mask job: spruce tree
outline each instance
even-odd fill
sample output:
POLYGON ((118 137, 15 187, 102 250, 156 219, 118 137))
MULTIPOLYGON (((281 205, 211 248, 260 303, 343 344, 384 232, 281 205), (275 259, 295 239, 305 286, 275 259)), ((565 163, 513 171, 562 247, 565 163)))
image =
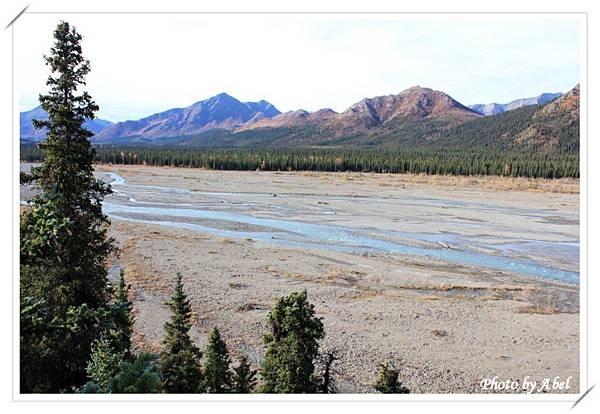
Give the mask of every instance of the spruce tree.
POLYGON ((129 360, 124 360, 120 362, 110 377, 103 375, 100 378, 96 377, 94 381, 90 381, 80 388, 76 390, 76 393, 133 393, 138 394, 159 393, 163 392, 163 382, 161 370, 158 361, 158 355, 152 354, 146 352, 142 352, 129 360))
POLYGON ((261 373, 264 383, 261 391, 269 393, 313 393, 317 391, 318 384, 314 376, 315 366, 315 361, 318 355, 319 342, 324 336, 324 331, 321 319, 315 316, 314 306, 308 302, 306 291, 301 291, 279 299, 268 315, 268 322, 270 326, 270 332, 263 337, 267 350, 261 368, 261 373))
POLYGON ((164 350, 161 356, 161 365, 164 378, 165 391, 171 393, 193 393, 198 392, 201 381, 200 359, 202 354, 193 343, 189 335, 189 331, 191 327, 191 305, 184 291, 181 274, 177 272, 177 279, 175 289, 171 299, 167 304, 172 313, 171 320, 165 324, 164 350))
POLYGON ((118 352, 122 352, 126 358, 131 357, 131 336, 133 332, 133 328, 132 303, 129 299, 129 294, 130 286, 126 284, 123 270, 121 270, 119 282, 116 288, 114 302, 112 307, 113 309, 115 329, 111 333, 114 349, 118 352))
POLYGON ((35 128, 46 128, 47 134, 43 147, 45 154, 41 166, 33 168, 25 181, 39 190, 39 195, 30 200, 30 206, 23 215, 21 227, 21 266, 34 267, 37 271, 36 280, 29 284, 35 293, 43 296, 51 308, 62 310, 85 303, 92 307, 105 304, 107 299, 106 258, 116 250, 113 239, 107 237, 109 220, 102 212, 102 199, 111 192, 110 186, 93 177, 93 161, 95 152, 88 140, 93 134, 82 126, 85 121, 94 118, 98 107, 87 92, 78 93, 79 88, 85 85, 85 77, 90 71, 89 62, 83 57, 80 43, 82 36, 66 22, 60 22, 54 33, 55 42, 45 59, 52 72, 47 81, 49 93, 38 96, 42 107, 48 114, 48 120, 34 120, 35 128))
POLYGON ((90 382, 94 383, 98 388, 98 392, 105 393, 110 392, 110 382, 119 370, 119 366, 124 360, 124 353, 116 351, 113 347, 111 341, 107 338, 103 338, 95 341, 92 347, 92 353, 86 369, 90 382))
POLYGON ((399 372, 391 366, 389 362, 386 361, 380 364, 380 368, 375 381, 373 385, 376 390, 381 393, 410 393, 409 389, 403 386, 399 380, 399 372))
MULTIPOLYGON (((21 336, 21 354, 33 358, 21 361, 21 392, 49 392, 68 391, 83 384, 86 378, 85 368, 90 355, 92 343, 97 340, 110 323, 110 316, 105 310, 108 300, 106 259, 116 251, 115 241, 107 236, 109 220, 102 212, 102 200, 110 191, 111 187, 94 178, 92 162, 95 153, 89 142, 92 133, 82 126, 85 120, 94 118, 98 107, 87 92, 79 92, 90 69, 89 62, 82 56, 81 35, 66 22, 60 22, 54 32, 54 44, 45 60, 51 71, 47 81, 49 92, 39 97, 42 108, 48 113, 48 120, 34 120, 34 127, 47 129, 42 165, 23 175, 23 181, 38 190, 21 217, 20 232, 20 274, 22 307, 37 302, 37 313, 43 310, 45 319, 52 322, 35 328, 35 335, 21 336)), ((30 323, 26 317, 21 324, 30 323)), ((28 310, 22 316, 32 315, 28 310)))
POLYGON ((209 393, 226 393, 230 391, 232 382, 230 367, 231 360, 225 343, 216 327, 211 332, 205 354, 207 359, 203 369, 203 379, 202 390, 209 393))
POLYGON ((252 369, 250 365, 246 356, 243 355, 238 358, 238 366, 233 368, 232 385, 231 393, 250 393, 254 391, 256 384, 256 375, 257 371, 252 369))
POLYGON ((109 393, 134 393, 138 394, 159 393, 163 391, 162 384, 163 381, 157 355, 143 352, 134 358, 131 362, 125 361, 120 364, 117 372, 110 382, 109 389, 109 393))

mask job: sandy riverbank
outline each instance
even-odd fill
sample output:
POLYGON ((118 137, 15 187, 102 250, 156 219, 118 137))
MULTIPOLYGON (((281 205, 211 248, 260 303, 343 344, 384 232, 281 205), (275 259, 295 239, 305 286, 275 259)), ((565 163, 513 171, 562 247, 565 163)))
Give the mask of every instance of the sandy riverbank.
MULTIPOLYGON (((579 385, 579 339, 578 286, 520 275, 448 263, 430 258, 391 254, 358 254, 281 246, 251 240, 221 237, 183 229, 113 220, 112 233, 124 248, 120 259, 134 288, 136 319, 136 342, 140 347, 159 350, 163 325, 169 315, 163 303, 168 297, 176 272, 182 272, 195 314, 193 337, 203 347, 209 329, 217 325, 233 350, 242 350, 257 364, 262 354, 261 334, 266 330, 266 313, 276 297, 305 288, 324 322, 327 335, 322 346, 342 349, 345 356, 340 365, 339 386, 343 392, 369 392, 378 362, 389 358, 401 371, 401 378, 414 393, 480 392, 479 382, 486 377, 520 380, 527 376, 537 379, 574 376, 570 392, 577 392, 579 385)), ((464 182, 423 182, 422 177, 330 174, 309 175, 286 173, 222 172, 167 168, 99 166, 98 171, 114 171, 133 184, 176 187, 204 193, 203 204, 220 197, 208 193, 240 193, 240 198, 253 200, 271 194, 267 204, 286 210, 285 217, 315 223, 341 224, 365 231, 382 228, 414 231, 457 232, 462 236, 495 240, 516 237, 554 241, 578 239, 578 194, 574 191, 563 193, 522 190, 503 190, 464 182), (441 200, 427 205, 394 205, 405 196, 441 200), (468 208, 474 201, 494 208, 468 208), (463 224, 484 222, 473 228, 463 224), (520 214, 510 214, 512 208, 519 208, 520 214)), ((227 208, 266 217, 281 214, 265 207, 264 200, 250 207, 234 204, 227 208)), ((139 194, 146 201, 157 202, 155 194, 139 194)), ((168 203, 178 202, 189 196, 174 194, 168 203)), ((546 257, 544 262, 551 264, 554 258, 546 257)))

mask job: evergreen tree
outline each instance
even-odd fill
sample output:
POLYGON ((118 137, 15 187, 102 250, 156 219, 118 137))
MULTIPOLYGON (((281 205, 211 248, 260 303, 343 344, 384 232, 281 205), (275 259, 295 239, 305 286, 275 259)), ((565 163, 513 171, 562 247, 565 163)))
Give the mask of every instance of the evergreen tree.
POLYGON ((398 380, 399 372, 390 365, 388 361, 384 361, 386 362, 380 364, 380 368, 375 381, 373 385, 376 390, 381 393, 410 393, 409 389, 403 386, 398 380))
POLYGON ((109 220, 102 212, 102 199, 111 192, 109 186, 94 178, 92 162, 95 154, 89 143, 90 132, 83 127, 84 120, 93 119, 98 107, 86 92, 78 93, 78 88, 85 85, 85 77, 90 69, 88 61, 84 59, 80 45, 81 35, 67 23, 61 21, 54 32, 54 44, 45 60, 52 72, 47 81, 49 92, 39 97, 42 107, 48 114, 48 120, 34 122, 34 127, 47 129, 43 163, 22 178, 39 192, 30 202, 30 207, 22 214, 20 227, 21 319, 22 327, 30 328, 32 312, 43 312, 42 319, 51 322, 41 326, 36 321, 33 335, 21 337, 21 355, 29 355, 31 359, 21 361, 21 392, 50 392, 67 391, 84 383, 86 376, 85 370, 92 344, 110 324, 110 315, 105 308, 108 301, 106 260, 116 249, 113 239, 107 237, 109 220))
POLYGON ((105 393, 110 392, 110 383, 114 376, 118 373, 120 364, 124 361, 124 353, 115 351, 109 339, 103 338, 95 341, 92 347, 92 353, 86 369, 89 380, 97 385, 98 392, 105 393))
POLYGON ((257 382, 256 379, 257 370, 252 370, 247 358, 244 354, 238 358, 238 366, 233 368, 232 385, 231 393, 252 393, 254 390, 257 382))
POLYGON ((62 329, 62 324, 52 318, 48 307, 44 299, 36 299, 32 297, 25 297, 21 299, 20 318, 20 393, 30 393, 51 392, 53 388, 54 373, 59 372, 60 368, 58 364, 60 353, 56 348, 47 345, 57 339, 62 329))
POLYGON ((162 392, 163 381, 157 355, 142 352, 130 362, 125 361, 120 364, 119 370, 113 379, 110 384, 110 393, 135 393, 139 394, 158 393, 162 392))
POLYGON ((205 354, 206 358, 206 362, 203 368, 203 379, 202 390, 209 393, 226 393, 230 391, 232 382, 232 376, 229 368, 231 361, 226 345, 216 326, 211 332, 205 354))
POLYGON ((105 388, 101 386, 96 382, 91 381, 85 384, 81 389, 77 390, 78 393, 134 393, 138 394, 159 393, 163 391, 162 384, 162 376, 158 362, 158 356, 150 353, 142 352, 130 361, 123 361, 119 364, 114 376, 109 379, 108 384, 105 388))
POLYGON ((314 306, 308 302, 306 291, 301 291, 279 299, 268 315, 268 322, 270 326, 270 332, 263 337, 267 350, 261 369, 261 374, 264 381, 262 391, 269 393, 313 393, 317 391, 317 381, 314 376, 315 360, 318 355, 319 345, 318 341, 324 337, 323 325, 320 318, 315 316, 314 306))
POLYGON ((131 336, 133 332, 133 328, 132 303, 129 299, 129 294, 130 286, 126 284, 123 270, 121 270, 119 282, 116 288, 114 304, 113 303, 115 328, 112 333, 113 343, 113 347, 118 351, 123 353, 126 358, 131 357, 131 336))
POLYGON ((48 120, 34 120, 34 127, 47 129, 44 159, 40 167, 33 168, 26 181, 41 192, 29 202, 31 207, 24 212, 21 227, 21 265, 36 268, 36 280, 27 286, 33 288, 33 292, 45 298, 50 308, 64 311, 68 306, 77 306, 83 303, 94 306, 106 304, 106 258, 116 250, 113 239, 107 237, 109 220, 102 212, 102 199, 111 192, 110 186, 93 177, 93 161, 95 153, 89 142, 92 133, 82 126, 86 119, 93 119, 98 108, 87 92, 77 93, 79 87, 85 85, 85 77, 90 70, 89 62, 83 58, 80 42, 82 36, 66 22, 60 22, 54 33, 55 43, 45 60, 52 72, 47 81, 50 91, 39 97, 42 107, 48 114, 48 120))
POLYGON ((189 331, 191 327, 191 305, 184 291, 181 274, 177 273, 176 287, 171 299, 167 304, 172 313, 171 320, 165 324, 165 335, 164 342, 165 348, 161 356, 161 363, 165 384, 165 391, 171 393, 197 393, 201 382, 201 373, 199 361, 201 357, 201 352, 193 343, 189 335, 189 331))

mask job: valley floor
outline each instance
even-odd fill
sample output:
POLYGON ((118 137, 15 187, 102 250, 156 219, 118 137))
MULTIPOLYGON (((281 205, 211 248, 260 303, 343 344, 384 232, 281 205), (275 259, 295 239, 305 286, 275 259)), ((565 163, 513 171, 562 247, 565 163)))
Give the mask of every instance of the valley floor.
POLYGON ((388 359, 400 370, 400 379, 415 393, 478 393, 482 378, 523 380, 573 376, 570 392, 579 392, 579 285, 571 279, 579 275, 579 181, 573 180, 554 181, 463 177, 400 176, 365 174, 243 172, 100 165, 97 174, 114 183, 116 193, 107 199, 106 208, 112 219, 111 234, 118 239, 123 253, 114 263, 113 274, 122 265, 133 288, 135 315, 135 343, 139 348, 160 351, 164 325, 170 314, 164 305, 174 284, 176 271, 181 273, 194 310, 193 339, 203 348, 211 328, 217 325, 233 353, 244 351, 256 367, 263 354, 261 336, 266 330, 266 314, 276 298, 305 288, 327 332, 322 348, 338 348, 344 354, 337 371, 340 392, 373 392, 371 385, 379 362, 388 359), (368 243, 373 240, 403 247, 398 251, 381 248, 353 248, 353 243, 368 243), (514 262, 528 264, 523 273, 499 268, 514 262), (461 263, 463 252, 466 259, 478 258, 483 263, 461 263), (548 272, 549 278, 525 273, 548 272), (320 234, 331 230, 334 237, 320 234))

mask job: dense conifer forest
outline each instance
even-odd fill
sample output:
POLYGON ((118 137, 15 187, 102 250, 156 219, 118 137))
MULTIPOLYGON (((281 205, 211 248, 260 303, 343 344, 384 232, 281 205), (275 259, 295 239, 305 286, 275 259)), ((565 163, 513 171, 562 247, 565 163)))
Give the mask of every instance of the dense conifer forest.
MULTIPOLYGON (((531 151, 518 152, 449 150, 415 149, 397 150, 316 148, 304 149, 206 149, 182 147, 155 147, 142 145, 138 146, 96 146, 95 162, 102 163, 200 168, 222 170, 309 171, 344 172, 411 173, 465 175, 487 175, 552 178, 580 177, 579 156, 575 154, 546 153, 538 154, 531 151)), ((21 146, 21 160, 25 162, 40 162, 43 158, 43 151, 33 144, 26 144, 21 146)))

